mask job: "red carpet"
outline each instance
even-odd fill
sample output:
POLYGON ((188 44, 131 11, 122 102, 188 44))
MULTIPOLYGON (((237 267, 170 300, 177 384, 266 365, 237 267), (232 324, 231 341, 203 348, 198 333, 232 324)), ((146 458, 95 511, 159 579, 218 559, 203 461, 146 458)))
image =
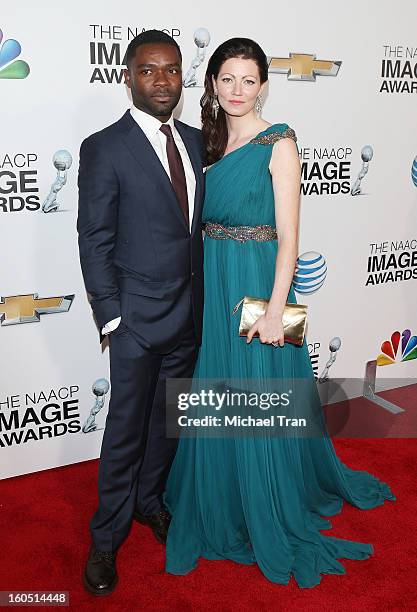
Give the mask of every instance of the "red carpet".
MULTIPOLYGON (((70 592, 70 607, 79 610, 95 609, 98 605, 106 610, 213 610, 334 610, 417 610, 417 549, 416 545, 417 519, 417 439, 355 439, 339 438, 334 441, 339 457, 352 468, 369 471, 389 483, 398 500, 372 510, 361 511, 345 503, 342 513, 332 518, 333 529, 327 535, 373 543, 376 552, 370 559, 359 561, 341 560, 347 572, 343 576, 323 575, 321 584, 313 589, 300 590, 293 581, 287 586, 274 585, 264 578, 256 566, 240 566, 228 561, 202 561, 194 572, 182 578, 164 574, 164 548, 156 542, 148 529, 135 523, 127 540, 118 554, 119 586, 109 598, 95 598, 84 592, 81 576, 89 543, 88 523, 96 505, 96 481, 98 462, 92 461, 0 481, 0 523, 2 542, 0 560, 0 590, 65 590, 70 592)), ((399 404, 416 414, 415 393, 407 393, 399 404)), ((365 406, 367 400, 355 400, 365 406)))

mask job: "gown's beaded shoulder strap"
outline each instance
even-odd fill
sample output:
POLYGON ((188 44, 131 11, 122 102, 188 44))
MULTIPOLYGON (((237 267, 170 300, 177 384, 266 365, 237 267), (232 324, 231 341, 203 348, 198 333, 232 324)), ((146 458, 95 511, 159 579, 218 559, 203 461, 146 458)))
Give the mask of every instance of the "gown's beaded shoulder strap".
POLYGON ((295 132, 292 128, 288 127, 282 132, 277 131, 265 135, 253 138, 249 143, 258 144, 269 145, 275 143, 283 138, 290 138, 297 142, 297 138, 295 132))

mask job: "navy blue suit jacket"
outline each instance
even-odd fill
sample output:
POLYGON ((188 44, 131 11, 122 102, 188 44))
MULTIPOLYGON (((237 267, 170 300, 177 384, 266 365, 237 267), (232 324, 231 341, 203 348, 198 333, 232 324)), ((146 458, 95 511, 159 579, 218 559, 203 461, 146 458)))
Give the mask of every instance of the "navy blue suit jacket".
POLYGON ((203 303, 203 254, 201 216, 204 193, 203 144, 200 130, 175 120, 175 125, 185 145, 195 173, 196 187, 192 227, 190 231, 177 199, 170 180, 151 144, 128 110, 119 121, 84 140, 80 148, 78 229, 80 261, 87 291, 99 328, 118 316, 145 344, 159 351, 170 350, 179 339, 189 317, 191 300, 197 341, 201 342, 203 303))

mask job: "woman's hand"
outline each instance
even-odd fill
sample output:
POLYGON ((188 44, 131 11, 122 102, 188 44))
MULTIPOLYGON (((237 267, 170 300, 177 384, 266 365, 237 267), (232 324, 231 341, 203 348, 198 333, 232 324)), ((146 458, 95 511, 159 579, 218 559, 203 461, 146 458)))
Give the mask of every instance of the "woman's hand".
POLYGON ((276 314, 270 315, 266 314, 259 317, 249 331, 247 337, 247 343, 251 342, 254 335, 257 331, 259 334, 259 338, 261 343, 273 344, 282 347, 284 346, 284 333, 282 321, 282 316, 276 314))

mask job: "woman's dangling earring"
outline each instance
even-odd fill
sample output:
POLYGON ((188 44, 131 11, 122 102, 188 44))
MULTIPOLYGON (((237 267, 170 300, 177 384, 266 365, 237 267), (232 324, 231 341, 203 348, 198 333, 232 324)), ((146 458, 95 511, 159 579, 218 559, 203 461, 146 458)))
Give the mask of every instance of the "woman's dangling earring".
POLYGON ((217 116, 219 108, 219 104, 217 96, 217 94, 215 93, 213 98, 212 105, 212 114, 215 120, 217 119, 217 116))
POLYGON ((258 94, 255 104, 255 111, 258 118, 260 117, 262 109, 262 98, 260 94, 258 94))

